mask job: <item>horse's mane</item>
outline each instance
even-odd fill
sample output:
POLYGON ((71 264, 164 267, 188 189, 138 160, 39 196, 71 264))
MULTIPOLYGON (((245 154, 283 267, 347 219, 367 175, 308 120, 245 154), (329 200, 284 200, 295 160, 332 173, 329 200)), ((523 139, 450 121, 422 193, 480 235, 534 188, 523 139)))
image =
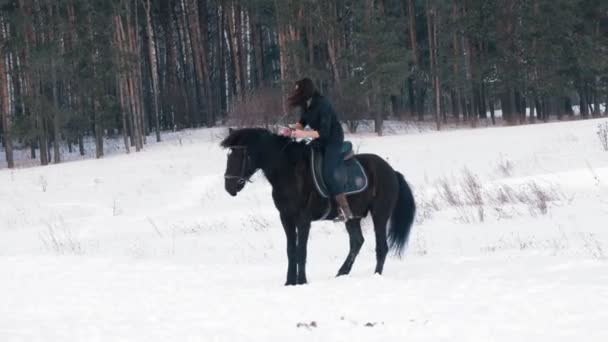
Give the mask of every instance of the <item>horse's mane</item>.
POLYGON ((265 142, 270 142, 273 135, 277 137, 279 136, 272 134, 269 130, 261 128, 244 128, 242 129, 232 130, 229 134, 220 144, 223 148, 228 148, 236 146, 246 146, 250 148, 258 144, 262 145, 266 145, 265 142))
POLYGON ((281 157, 292 162, 302 158, 305 148, 305 144, 293 142, 291 139, 273 133, 267 129, 259 128, 244 128, 242 129, 232 130, 229 134, 220 144, 223 148, 228 148, 238 146, 246 146, 254 159, 261 161, 265 164, 273 157, 281 157))

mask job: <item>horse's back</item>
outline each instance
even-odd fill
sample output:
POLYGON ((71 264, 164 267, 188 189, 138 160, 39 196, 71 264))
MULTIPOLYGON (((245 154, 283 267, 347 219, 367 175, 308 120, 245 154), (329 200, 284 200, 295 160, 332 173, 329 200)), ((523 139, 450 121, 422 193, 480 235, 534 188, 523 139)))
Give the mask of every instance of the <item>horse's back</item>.
POLYGON ((366 153, 362 153, 354 156, 362 165, 373 187, 377 188, 383 184, 389 187, 398 186, 398 181, 396 172, 390 164, 383 158, 376 154, 366 153))
POLYGON ((390 164, 383 158, 376 154, 368 153, 364 153, 360 154, 355 154, 353 157, 360 161, 366 170, 367 171, 372 171, 374 170, 380 172, 384 171, 385 172, 391 171, 394 172, 394 170, 390 164))

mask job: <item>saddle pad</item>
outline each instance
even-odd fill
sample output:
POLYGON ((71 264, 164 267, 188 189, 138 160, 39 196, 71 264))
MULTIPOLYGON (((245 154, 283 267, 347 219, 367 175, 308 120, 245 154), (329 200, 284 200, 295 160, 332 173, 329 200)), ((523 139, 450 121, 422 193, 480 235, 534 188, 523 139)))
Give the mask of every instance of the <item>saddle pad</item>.
MULTIPOLYGON (((340 176, 343 186, 344 184, 345 195, 350 195, 362 192, 368 187, 368 179, 364 169, 357 159, 355 157, 341 162, 341 166, 337 171, 340 176)), ((311 148, 311 166, 314 183, 320 195, 325 198, 329 198, 327 187, 323 175, 323 157, 322 152, 317 149, 311 148)))

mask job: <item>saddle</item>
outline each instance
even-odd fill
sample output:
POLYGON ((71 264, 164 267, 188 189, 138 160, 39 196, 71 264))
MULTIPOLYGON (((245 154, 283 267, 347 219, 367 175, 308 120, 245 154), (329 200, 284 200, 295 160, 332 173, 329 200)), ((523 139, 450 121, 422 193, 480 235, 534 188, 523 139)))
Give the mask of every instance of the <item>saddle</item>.
MULTIPOLYGON (((355 156, 351 142, 345 141, 342 146, 342 156, 343 161, 336 171, 339 175, 345 191, 346 196, 362 192, 368 187, 368 179, 364 169, 355 156)), ((322 198, 329 198, 327 187, 323 175, 323 153, 321 149, 315 148, 311 148, 311 166, 314 183, 317 190, 322 198)))

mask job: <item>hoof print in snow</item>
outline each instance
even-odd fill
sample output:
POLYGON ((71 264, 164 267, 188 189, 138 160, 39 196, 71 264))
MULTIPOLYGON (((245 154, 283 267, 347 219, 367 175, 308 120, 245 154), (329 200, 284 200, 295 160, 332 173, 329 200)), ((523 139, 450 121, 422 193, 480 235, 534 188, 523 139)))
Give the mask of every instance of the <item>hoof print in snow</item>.
POLYGON ((381 323, 375 322, 368 322, 363 325, 366 327, 373 327, 379 324, 384 324, 382 321, 381 323))
POLYGON ((317 325, 316 321, 311 321, 310 323, 306 323, 300 322, 296 324, 297 328, 305 328, 309 330, 312 328, 316 328, 317 326, 317 325))

